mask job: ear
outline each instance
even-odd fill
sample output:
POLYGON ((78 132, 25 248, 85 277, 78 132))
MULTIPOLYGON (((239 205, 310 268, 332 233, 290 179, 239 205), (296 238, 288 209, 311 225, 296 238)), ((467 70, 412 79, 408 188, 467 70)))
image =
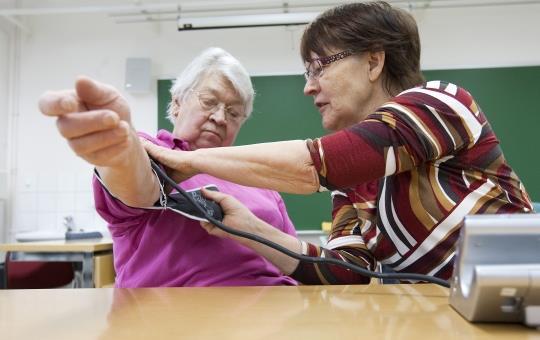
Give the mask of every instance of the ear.
POLYGON ((384 67, 385 59, 385 52, 383 51, 380 51, 376 52, 368 52, 367 58, 368 56, 369 70, 369 77, 370 81, 374 82, 378 80, 381 76, 384 67))
POLYGON ((173 104, 173 115, 176 119, 178 117, 180 110, 181 106, 181 102, 178 98, 174 98, 173 101, 172 106, 173 104))

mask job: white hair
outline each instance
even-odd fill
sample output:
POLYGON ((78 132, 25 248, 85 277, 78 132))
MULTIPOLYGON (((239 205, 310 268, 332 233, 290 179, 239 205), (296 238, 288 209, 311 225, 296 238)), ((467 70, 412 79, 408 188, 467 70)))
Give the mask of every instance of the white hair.
MULTIPOLYGON (((183 101, 186 94, 197 86, 208 74, 218 74, 223 76, 229 81, 240 96, 245 110, 244 114, 249 117, 253 109, 254 91, 249 74, 236 58, 221 48, 213 47, 205 50, 190 63, 175 80, 170 90, 171 97, 183 101)), ((174 118, 171 101, 167 110, 167 118, 174 124, 174 118)))

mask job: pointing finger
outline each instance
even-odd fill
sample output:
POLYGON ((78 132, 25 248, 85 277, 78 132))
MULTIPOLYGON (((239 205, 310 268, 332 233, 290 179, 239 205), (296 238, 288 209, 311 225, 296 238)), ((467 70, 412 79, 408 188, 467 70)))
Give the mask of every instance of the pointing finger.
POLYGON ((65 90, 61 91, 49 91, 44 93, 40 98, 38 104, 40 111, 44 114, 50 116, 60 116, 64 114, 73 112, 86 111, 86 107, 84 105, 77 96, 73 90, 65 90))

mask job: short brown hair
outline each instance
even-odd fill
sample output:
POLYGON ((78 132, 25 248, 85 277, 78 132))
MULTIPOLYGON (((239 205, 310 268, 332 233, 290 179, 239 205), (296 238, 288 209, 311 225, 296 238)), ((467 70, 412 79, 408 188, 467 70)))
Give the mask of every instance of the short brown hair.
POLYGON ((387 2, 379 1, 377 2, 344 4, 326 11, 317 17, 304 31, 301 42, 301 56, 304 61, 310 61, 311 51, 320 56, 327 56, 331 49, 350 50, 359 53, 385 51, 385 62, 383 70, 383 86, 390 95, 395 95, 404 90, 420 84, 425 81, 420 69, 420 42, 417 25, 413 17, 403 10, 390 6, 387 2))

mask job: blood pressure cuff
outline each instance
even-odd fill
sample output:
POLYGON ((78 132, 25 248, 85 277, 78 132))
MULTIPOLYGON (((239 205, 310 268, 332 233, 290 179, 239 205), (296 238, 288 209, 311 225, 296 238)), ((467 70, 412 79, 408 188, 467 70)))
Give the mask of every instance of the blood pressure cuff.
MULTIPOLYGON (((186 198, 178 192, 173 192, 165 196, 167 201, 163 202, 160 198, 160 202, 156 202, 156 205, 168 209, 191 219, 201 221, 208 221, 204 215, 186 198)), ((199 206, 205 210, 207 214, 217 220, 222 221, 223 217, 223 212, 220 206, 215 202, 206 198, 202 195, 201 188, 196 188, 185 192, 194 200, 199 206)), ((208 190, 219 191, 216 185, 208 185, 203 187, 208 190)))
MULTIPOLYGON (((163 181, 153 169, 152 170, 158 179, 160 184, 160 197, 154 205, 143 209, 161 210, 166 209, 182 215, 188 218, 199 221, 208 221, 200 211, 186 198, 181 194, 174 190, 170 194, 166 194, 164 188, 163 181)), ((202 195, 201 188, 194 188, 185 192, 206 211, 208 215, 221 222, 223 218, 223 212, 220 206, 215 202, 206 198, 202 195)), ((118 200, 122 201, 110 192, 100 177, 96 168, 94 172, 97 179, 108 194, 118 200)), ((203 187, 208 190, 219 191, 216 185, 210 184, 203 187)), ((123 204, 128 205, 122 202, 123 204)))

